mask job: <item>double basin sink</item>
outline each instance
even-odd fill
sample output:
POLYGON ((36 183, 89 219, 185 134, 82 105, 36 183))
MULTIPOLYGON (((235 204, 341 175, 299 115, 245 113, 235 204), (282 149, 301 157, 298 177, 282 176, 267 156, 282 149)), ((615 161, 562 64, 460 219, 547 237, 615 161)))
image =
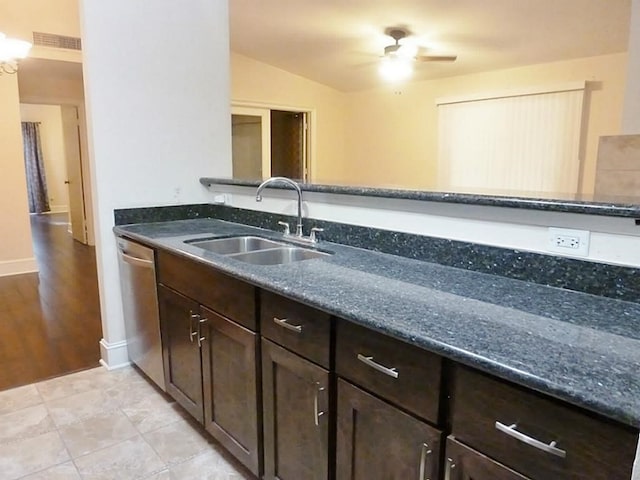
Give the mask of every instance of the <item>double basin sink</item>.
POLYGON ((224 255, 239 261, 256 265, 275 265, 284 264, 316 258, 328 256, 329 253, 272 240, 254 236, 239 236, 233 237, 199 240, 189 240, 184 242, 214 253, 224 255))

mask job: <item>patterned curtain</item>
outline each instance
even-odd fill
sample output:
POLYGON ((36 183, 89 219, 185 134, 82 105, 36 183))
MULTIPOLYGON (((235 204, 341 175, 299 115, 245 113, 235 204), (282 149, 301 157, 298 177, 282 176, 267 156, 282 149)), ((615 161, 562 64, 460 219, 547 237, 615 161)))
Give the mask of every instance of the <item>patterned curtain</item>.
POLYGON ((30 213, 40 213, 50 211, 46 181, 44 165, 39 128, 39 124, 34 122, 22 122, 22 127, 24 154, 29 206, 30 213))

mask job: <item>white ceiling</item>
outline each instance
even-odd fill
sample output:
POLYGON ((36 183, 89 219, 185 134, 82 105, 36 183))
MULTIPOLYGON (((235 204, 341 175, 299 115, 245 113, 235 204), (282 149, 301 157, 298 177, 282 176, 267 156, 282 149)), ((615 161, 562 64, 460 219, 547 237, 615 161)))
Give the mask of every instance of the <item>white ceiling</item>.
POLYGON ((459 57, 455 63, 422 63, 417 65, 414 78, 420 80, 453 76, 530 64, 550 62, 626 51, 630 16, 630 0, 307 0, 230 0, 230 34, 232 51, 344 91, 352 91, 375 87, 381 84, 376 68, 384 46, 394 42, 383 33, 386 27, 404 26, 414 33, 412 40, 439 53, 455 53, 459 57))

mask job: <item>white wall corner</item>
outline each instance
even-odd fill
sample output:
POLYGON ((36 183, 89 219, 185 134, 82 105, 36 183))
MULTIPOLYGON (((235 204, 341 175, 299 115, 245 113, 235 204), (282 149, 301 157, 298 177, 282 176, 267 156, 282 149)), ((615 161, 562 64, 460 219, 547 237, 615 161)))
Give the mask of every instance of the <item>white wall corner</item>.
POLYGON ((640 480, 640 437, 639 439, 638 445, 637 449, 636 456, 634 463, 631 480, 640 480))
POLYGON ((125 341, 110 343, 103 338, 100 342, 101 357, 100 364, 109 370, 113 370, 127 366, 131 363, 128 356, 127 342, 125 341))
POLYGON ((28 273, 36 273, 39 271, 36 259, 35 257, 26 258, 6 261, 0 261, 0 277, 7 276, 23 274, 28 273))

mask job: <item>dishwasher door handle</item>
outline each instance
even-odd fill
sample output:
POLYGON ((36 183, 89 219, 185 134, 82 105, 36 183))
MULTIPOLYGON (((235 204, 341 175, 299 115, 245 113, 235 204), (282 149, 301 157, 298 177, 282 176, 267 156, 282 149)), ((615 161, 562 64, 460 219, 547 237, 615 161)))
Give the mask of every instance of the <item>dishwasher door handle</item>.
POLYGON ((154 262, 150 260, 146 260, 126 254, 124 251, 120 250, 120 254, 125 262, 130 264, 136 266, 147 268, 154 268, 154 262))

